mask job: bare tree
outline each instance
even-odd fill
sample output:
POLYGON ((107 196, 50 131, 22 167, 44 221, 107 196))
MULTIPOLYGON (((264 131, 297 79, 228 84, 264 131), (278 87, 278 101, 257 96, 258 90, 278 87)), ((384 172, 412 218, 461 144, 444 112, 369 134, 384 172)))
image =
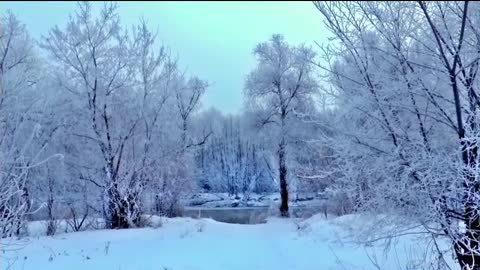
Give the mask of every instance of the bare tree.
POLYGON ((288 124, 290 119, 294 116, 294 111, 299 110, 308 103, 317 88, 317 84, 313 76, 313 61, 315 54, 311 49, 303 45, 293 47, 289 46, 281 35, 273 35, 270 41, 257 45, 254 52, 258 62, 256 69, 249 74, 245 86, 246 94, 249 99, 257 108, 261 112, 260 119, 262 126, 272 123, 277 130, 278 138, 278 146, 277 153, 281 199, 280 211, 282 216, 289 216, 288 201, 288 188, 287 151, 289 132, 288 124))
POLYGON ((103 209, 108 228, 122 228, 130 226, 138 216, 131 216, 128 207, 134 207, 128 199, 130 195, 121 193, 131 191, 132 187, 123 169, 125 158, 124 153, 126 142, 131 139, 140 120, 133 113, 133 119, 123 119, 118 115, 125 112, 117 106, 125 96, 126 87, 133 79, 134 70, 131 64, 131 56, 128 44, 128 37, 121 30, 115 4, 105 3, 99 19, 92 18, 91 4, 82 1, 79 5, 79 10, 75 17, 71 18, 65 30, 55 27, 44 40, 42 45, 54 58, 57 64, 64 72, 66 79, 62 83, 65 89, 83 100, 87 106, 86 111, 90 120, 90 129, 86 134, 80 132, 79 136, 87 139, 98 146, 103 160, 103 183, 94 182, 103 189, 103 209))
POLYGON ((175 84, 174 89, 178 111, 181 118, 181 139, 183 150, 184 152, 186 148, 191 146, 187 140, 187 127, 189 119, 194 109, 198 108, 199 103, 201 96, 205 93, 205 89, 209 86, 206 82, 199 79, 200 78, 193 77, 187 80, 184 78, 183 74, 179 74, 176 81, 176 86, 175 84))
POLYGON ((0 231, 0 237, 10 236, 19 233, 26 215, 30 210, 30 201, 27 183, 29 173, 32 168, 42 164, 38 156, 40 151, 36 148, 37 142, 35 135, 38 130, 38 124, 29 121, 37 101, 31 94, 32 87, 35 83, 37 78, 35 71, 37 60, 33 52, 33 43, 24 25, 20 23, 12 13, 8 12, 0 19, 0 231))
POLYGON ((200 99, 208 86, 207 82, 203 81, 196 77, 186 79, 185 75, 175 70, 171 88, 175 97, 175 104, 180 123, 180 141, 178 141, 173 153, 172 160, 163 171, 162 177, 163 181, 162 185, 160 203, 161 207, 160 211, 169 216, 175 216, 180 214, 181 209, 180 200, 183 195, 194 190, 196 186, 194 175, 195 174, 194 159, 192 149, 205 143, 209 136, 209 133, 199 141, 194 141, 188 137, 188 123, 194 111, 198 109, 200 104, 200 99))
POLYGON ((441 235, 449 239, 461 269, 480 269, 478 233, 480 221, 478 213, 478 147, 476 138, 478 134, 477 108, 480 104, 476 90, 479 48, 478 22, 473 14, 479 10, 479 5, 467 2, 420 2, 411 2, 359 2, 315 3, 338 43, 324 49, 326 61, 319 66, 328 73, 340 108, 336 113, 348 118, 349 123, 339 128, 329 128, 337 134, 332 140, 327 140, 335 149, 339 168, 337 175, 345 189, 349 191, 357 209, 367 209, 382 212, 388 209, 401 216, 409 216, 411 220, 420 224, 432 235, 441 235), (432 223, 438 224, 439 229, 430 227, 432 223), (356 111, 356 116, 346 110, 356 111), (348 139, 348 143, 339 138, 348 139))

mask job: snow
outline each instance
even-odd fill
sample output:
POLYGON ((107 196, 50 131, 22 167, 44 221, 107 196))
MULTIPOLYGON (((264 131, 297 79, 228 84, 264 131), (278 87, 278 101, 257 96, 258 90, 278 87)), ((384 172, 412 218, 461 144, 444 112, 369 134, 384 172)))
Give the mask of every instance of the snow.
POLYGON ((402 237, 387 257, 383 257, 383 247, 379 245, 365 247, 354 243, 347 238, 348 233, 341 224, 356 222, 360 227, 361 219, 356 216, 349 216, 326 220, 322 215, 316 215, 308 219, 291 219, 269 218, 267 223, 250 225, 220 223, 211 219, 167 218, 154 217, 151 221, 154 227, 150 228, 119 230, 101 230, 59 234, 53 237, 39 236, 26 238, 22 240, 5 239, 1 242, 5 250, 1 256, 0 269, 7 269, 8 263, 17 260, 10 269, 15 270, 45 269, 54 270, 110 270, 195 270, 296 269, 300 270, 335 269, 376 269, 367 255, 376 257, 382 269, 405 269, 403 263, 413 255, 420 254, 425 245, 410 237, 402 237))
MULTIPOLYGON (((28 223, 28 235, 31 237, 45 236, 46 232, 47 222, 42 220, 38 221, 32 221, 28 223)), ((94 230, 101 229, 105 228, 105 224, 103 218, 87 218, 84 222, 84 224, 81 229, 81 231, 86 230, 94 230)), ((58 220, 57 228, 56 232, 59 234, 67 232, 70 233, 74 231, 69 224, 64 220, 58 220)), ((80 222, 80 220, 77 221, 80 222)))

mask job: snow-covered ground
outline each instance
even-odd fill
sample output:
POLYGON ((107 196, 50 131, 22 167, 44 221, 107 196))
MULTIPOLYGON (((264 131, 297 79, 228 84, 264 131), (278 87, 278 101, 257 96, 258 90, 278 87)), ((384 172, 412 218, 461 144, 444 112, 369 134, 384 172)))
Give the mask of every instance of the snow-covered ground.
MULTIPOLYGON (((346 216, 327 220, 319 214, 305 220, 270 218, 266 224, 245 225, 222 223, 209 219, 176 218, 170 219, 154 217, 153 224, 158 226, 151 228, 120 230, 101 230, 62 234, 53 237, 41 236, 31 237, 20 240, 1 240, 4 251, 0 256, 0 269, 8 269, 8 263, 15 262, 9 269, 16 270, 148 270, 244 270, 248 269, 275 270, 362 269, 422 269, 415 266, 407 267, 407 261, 421 258, 427 242, 416 240, 411 236, 401 236, 384 256, 384 247, 379 244, 364 246, 353 243, 344 224, 361 226, 363 219, 356 216, 346 216), (378 267, 374 266, 372 260, 377 262, 378 267)), ((32 228, 40 229, 38 224, 32 228)))

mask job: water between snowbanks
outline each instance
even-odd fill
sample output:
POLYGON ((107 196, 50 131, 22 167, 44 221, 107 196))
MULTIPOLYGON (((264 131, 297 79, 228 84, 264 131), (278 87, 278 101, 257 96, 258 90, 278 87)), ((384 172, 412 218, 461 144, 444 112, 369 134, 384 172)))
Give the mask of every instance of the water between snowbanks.
MULTIPOLYGON (((252 207, 225 207, 217 208, 195 207, 186 207, 183 212, 183 216, 195 218, 210 218, 220 222, 240 224, 254 224, 265 223, 267 218, 269 217, 278 215, 278 209, 265 206, 256 206, 252 207)), ((290 214, 292 217, 303 218, 308 218, 316 214, 321 212, 321 208, 316 206, 294 206, 290 208, 290 214)))

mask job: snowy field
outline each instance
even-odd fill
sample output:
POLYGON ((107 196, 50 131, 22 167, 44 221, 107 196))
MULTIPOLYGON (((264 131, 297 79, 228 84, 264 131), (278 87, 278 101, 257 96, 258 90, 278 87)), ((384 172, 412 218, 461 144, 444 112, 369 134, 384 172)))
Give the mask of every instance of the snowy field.
POLYGON ((5 249, 1 255, 0 269, 25 270, 97 270, 207 270, 284 269, 288 270, 349 269, 406 269, 428 269, 406 263, 424 258, 425 241, 419 241, 411 236, 398 238, 386 253, 381 243, 366 246, 355 244, 344 224, 360 223, 357 216, 346 216, 327 220, 320 214, 304 220, 271 218, 264 224, 246 225, 222 223, 209 219, 173 218, 154 218, 152 228, 120 230, 101 230, 62 234, 52 237, 42 236, 40 222, 30 227, 33 236, 20 240, 3 240, 1 246, 5 249))

